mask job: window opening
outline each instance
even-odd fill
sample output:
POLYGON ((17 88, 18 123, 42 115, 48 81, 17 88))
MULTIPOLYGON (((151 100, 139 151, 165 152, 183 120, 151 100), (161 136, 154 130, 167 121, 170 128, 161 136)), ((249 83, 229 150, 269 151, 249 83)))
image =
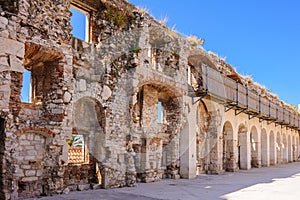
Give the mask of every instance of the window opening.
POLYGON ((163 123, 163 116, 164 118, 163 113, 163 109, 162 102, 159 101, 157 105, 158 109, 158 115, 157 122, 159 123, 163 123))
POLYGON ((74 6, 71 6, 70 10, 72 14, 71 19, 72 32, 73 36, 86 42, 89 42, 89 13, 85 11, 84 10, 74 6))
POLYGON ((71 140, 68 143, 69 148, 68 151, 68 155, 69 163, 77 164, 86 162, 85 161, 85 156, 84 139, 83 135, 73 135, 71 140))
POLYGON ((22 86, 21 93, 21 102, 29 102, 27 103, 31 102, 31 72, 29 70, 25 70, 23 74, 22 86))

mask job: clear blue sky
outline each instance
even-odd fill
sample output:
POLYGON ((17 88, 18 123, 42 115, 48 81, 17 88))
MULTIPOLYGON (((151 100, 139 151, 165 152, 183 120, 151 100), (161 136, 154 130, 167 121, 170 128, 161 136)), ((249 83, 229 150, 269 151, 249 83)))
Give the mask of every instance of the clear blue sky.
POLYGON ((158 20, 167 16, 168 20, 167 25, 172 28, 175 25, 175 30, 186 35, 195 35, 205 40, 204 48, 208 51, 212 51, 216 53, 221 57, 226 57, 227 62, 237 68, 238 72, 244 75, 251 75, 255 81, 260 83, 279 96, 279 98, 290 104, 297 105, 300 101, 300 0, 250 0, 246 1, 236 0, 160 0, 128 0, 133 4, 143 8, 147 8, 152 15, 158 20))

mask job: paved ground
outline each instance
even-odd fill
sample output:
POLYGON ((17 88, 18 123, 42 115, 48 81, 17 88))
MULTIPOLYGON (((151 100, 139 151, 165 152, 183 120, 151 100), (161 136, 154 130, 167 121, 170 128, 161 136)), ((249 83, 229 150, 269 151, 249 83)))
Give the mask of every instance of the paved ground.
POLYGON ((101 199, 106 200, 151 200, 155 199, 190 200, 212 200, 216 199, 239 200, 269 200, 267 199, 276 200, 300 200, 300 162, 286 165, 275 166, 267 168, 253 169, 246 171, 241 171, 234 173, 226 173, 223 175, 203 175, 191 180, 164 180, 156 183, 140 184, 134 188, 126 188, 107 190, 100 190, 80 192, 73 192, 67 195, 62 195, 58 196, 41 198, 43 200, 97 200, 101 199))

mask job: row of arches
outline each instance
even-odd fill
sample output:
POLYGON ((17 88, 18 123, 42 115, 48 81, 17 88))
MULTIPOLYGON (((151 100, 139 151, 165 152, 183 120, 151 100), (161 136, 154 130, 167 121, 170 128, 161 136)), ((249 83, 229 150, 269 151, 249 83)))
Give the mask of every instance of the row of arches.
POLYGON ((248 169, 252 168, 263 167, 296 161, 298 152, 297 151, 299 144, 299 136, 291 131, 289 134, 283 131, 282 132, 278 131, 277 132, 263 128, 260 131, 256 126, 252 126, 249 130, 244 124, 240 124, 235 134, 234 129, 232 123, 228 121, 224 123, 221 141, 223 145, 222 154, 223 166, 223 170, 228 171, 235 171, 238 169, 248 169))

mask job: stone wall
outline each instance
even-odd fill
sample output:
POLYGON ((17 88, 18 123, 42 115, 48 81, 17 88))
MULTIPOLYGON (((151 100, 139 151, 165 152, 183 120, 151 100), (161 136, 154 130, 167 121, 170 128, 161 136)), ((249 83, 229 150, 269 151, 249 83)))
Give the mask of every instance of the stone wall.
MULTIPOLYGON (((205 64, 216 70, 220 70, 226 75, 236 78, 235 70, 212 54, 208 54, 200 48, 191 47, 187 40, 159 23, 149 15, 123 0, 104 1, 88 0, 41 0, 35 1, 25 0, 1 1, 0 14, 0 163, 0 199, 13 199, 65 193, 69 191, 130 186, 135 186, 137 181, 148 182, 157 181, 165 178, 196 177, 196 165, 199 173, 222 173, 225 169, 223 144, 231 145, 231 164, 233 169, 238 169, 237 142, 231 144, 228 137, 225 142, 223 131, 224 119, 228 114, 224 113, 222 101, 208 97, 195 105, 195 101, 203 91, 203 78, 202 65, 205 64), (86 10, 89 16, 89 41, 85 42, 71 36, 70 14, 70 5, 86 10), (73 135, 83 135, 83 155, 81 163, 73 163, 68 158, 68 147, 73 135), (21 102, 20 98, 24 69, 31 71, 32 93, 30 102, 21 102), (163 119, 158 121, 158 101, 162 104, 163 119), (189 74, 193 77, 193 87, 187 82, 189 74)), ((249 136, 245 127, 245 149, 250 147, 249 136)), ((244 116, 229 116, 230 119, 247 121, 244 116)), ((233 141, 238 141, 237 130, 233 128, 232 133, 233 141)), ((245 161, 245 169, 249 164, 250 152, 246 152, 245 161)), ((280 149, 281 157, 289 152, 280 149)), ((299 141, 295 134, 295 141, 299 141)))

